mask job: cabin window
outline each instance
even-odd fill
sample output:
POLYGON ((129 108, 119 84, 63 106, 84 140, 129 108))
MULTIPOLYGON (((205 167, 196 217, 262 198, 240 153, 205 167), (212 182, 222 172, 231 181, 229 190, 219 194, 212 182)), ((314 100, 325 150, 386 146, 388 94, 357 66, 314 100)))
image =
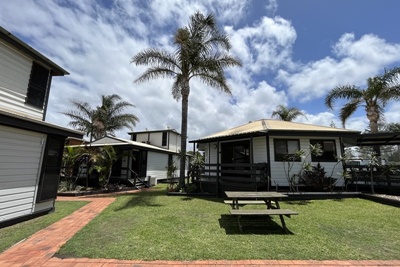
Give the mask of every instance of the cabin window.
POLYGON ((335 140, 310 140, 310 144, 313 145, 320 144, 323 151, 322 155, 318 156, 314 155, 311 155, 312 161, 315 162, 336 162, 337 158, 336 157, 336 147, 335 140))
POLYGON ((167 146, 167 132, 163 132, 162 135, 162 146, 167 146))
POLYGON ((137 141, 137 134, 131 134, 131 141, 137 141))
MULTIPOLYGON (((274 139, 275 160, 276 161, 288 161, 286 160, 293 161, 292 155, 293 157, 295 152, 300 150, 300 147, 299 140, 295 139, 274 139)), ((300 158, 295 158, 294 160, 296 161, 300 161, 300 158)))
POLYGON ((50 71, 44 67, 34 62, 33 63, 29 83, 27 92, 26 101, 27 104, 43 109, 46 97, 47 90, 50 79, 50 71))

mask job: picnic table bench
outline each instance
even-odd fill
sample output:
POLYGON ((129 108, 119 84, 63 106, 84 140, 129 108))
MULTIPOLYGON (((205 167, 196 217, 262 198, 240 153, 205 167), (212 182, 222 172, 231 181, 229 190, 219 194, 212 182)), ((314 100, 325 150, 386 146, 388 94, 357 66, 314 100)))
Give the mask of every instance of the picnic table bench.
POLYGON ((298 215, 298 212, 293 211, 288 209, 273 209, 245 210, 234 209, 230 210, 230 215, 236 215, 238 219, 239 228, 242 233, 242 225, 240 221, 242 215, 243 216, 255 216, 264 215, 262 216, 271 215, 279 215, 284 231, 287 231, 286 225, 283 216, 287 216, 289 219, 291 215, 298 215))

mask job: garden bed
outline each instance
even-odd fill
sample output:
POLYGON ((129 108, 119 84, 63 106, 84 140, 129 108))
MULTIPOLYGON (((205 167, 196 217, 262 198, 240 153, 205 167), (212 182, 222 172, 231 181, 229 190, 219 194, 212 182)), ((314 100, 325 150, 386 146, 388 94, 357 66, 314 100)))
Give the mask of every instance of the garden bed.
POLYGON ((127 191, 136 190, 136 188, 132 187, 124 187, 126 188, 114 189, 95 189, 91 190, 73 191, 59 192, 58 191, 57 196, 69 196, 73 197, 82 196, 93 195, 102 194, 119 192, 123 192, 127 191))

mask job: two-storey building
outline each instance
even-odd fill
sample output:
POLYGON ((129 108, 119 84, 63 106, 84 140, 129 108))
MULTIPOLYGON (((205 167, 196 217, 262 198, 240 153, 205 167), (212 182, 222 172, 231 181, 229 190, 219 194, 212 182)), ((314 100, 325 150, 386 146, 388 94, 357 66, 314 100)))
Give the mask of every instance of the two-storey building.
MULTIPOLYGON (((113 164, 111 177, 111 181, 118 181, 120 182, 124 180, 129 184, 132 179, 136 176, 140 178, 150 180, 155 184, 159 180, 163 180, 167 179, 167 166, 174 164, 177 168, 175 174, 179 175, 180 148, 181 136, 175 129, 167 129, 163 130, 150 130, 133 132, 127 133, 131 136, 130 140, 109 136, 104 137, 89 144, 94 147, 113 146, 118 152, 118 154, 123 155, 118 161, 113 164)), ((190 158, 187 154, 186 167, 188 169, 190 158)))
POLYGON ((69 137, 82 138, 82 133, 45 122, 51 83, 53 76, 63 76, 69 73, 21 40, 0 26, 0 227, 53 211, 56 198, 65 139, 69 137))

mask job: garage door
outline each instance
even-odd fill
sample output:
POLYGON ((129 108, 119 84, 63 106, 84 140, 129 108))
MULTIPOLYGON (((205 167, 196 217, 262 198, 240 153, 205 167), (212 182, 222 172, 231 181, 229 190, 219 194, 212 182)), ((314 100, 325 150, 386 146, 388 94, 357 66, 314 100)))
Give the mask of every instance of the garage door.
POLYGON ((38 133, 0 125, 0 222, 5 221, 26 215, 31 214, 33 210, 35 193, 40 169, 40 164, 42 156, 46 135, 38 133))

